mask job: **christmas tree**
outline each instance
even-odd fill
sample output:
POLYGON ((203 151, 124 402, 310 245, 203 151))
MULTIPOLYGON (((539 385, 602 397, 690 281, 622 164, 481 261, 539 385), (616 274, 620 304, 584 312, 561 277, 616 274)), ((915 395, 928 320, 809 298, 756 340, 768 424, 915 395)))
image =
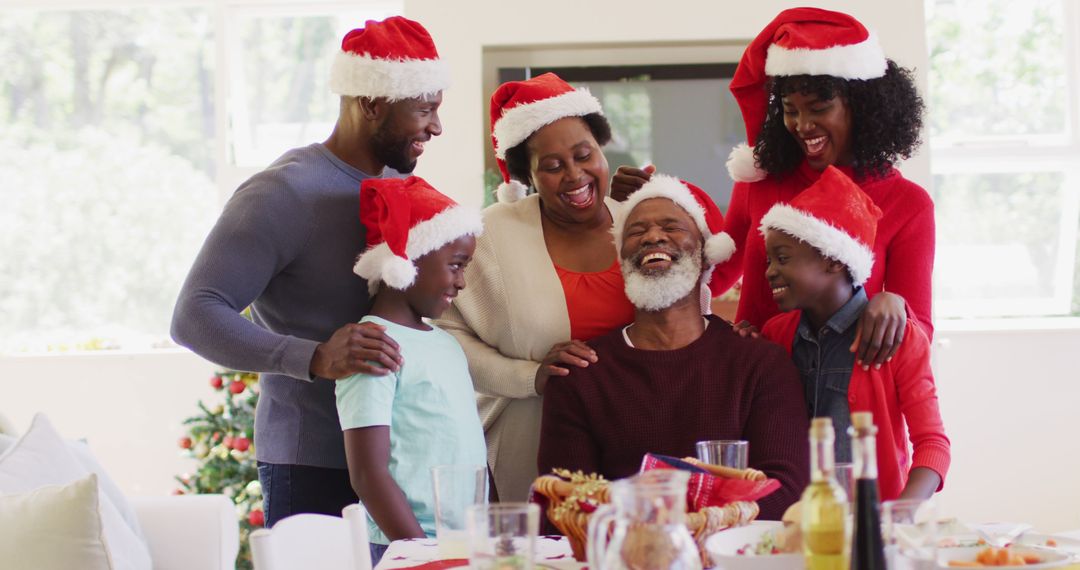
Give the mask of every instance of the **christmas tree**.
POLYGON ((179 444, 183 452, 199 461, 195 474, 184 474, 176 478, 181 486, 174 492, 178 494, 223 494, 235 503, 240 527, 240 551, 235 568, 247 570, 252 568, 248 537, 251 531, 263 527, 262 489, 259 482, 253 442, 255 406, 259 396, 258 378, 257 374, 223 370, 212 377, 209 382, 219 401, 209 406, 202 401, 198 402, 200 413, 185 420, 188 434, 180 439, 179 444))

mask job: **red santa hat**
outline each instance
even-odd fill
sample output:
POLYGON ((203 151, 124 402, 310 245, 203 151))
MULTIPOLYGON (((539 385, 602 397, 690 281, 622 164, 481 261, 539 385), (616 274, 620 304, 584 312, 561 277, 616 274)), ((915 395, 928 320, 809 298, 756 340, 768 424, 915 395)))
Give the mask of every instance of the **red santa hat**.
POLYGON ((765 178, 766 173, 756 165, 752 147, 766 118, 769 94, 766 89, 767 77, 803 75, 825 75, 851 80, 865 80, 884 77, 888 62, 875 34, 849 15, 817 8, 795 8, 783 11, 759 33, 744 52, 729 87, 742 111, 748 143, 738 145, 729 156, 727 167, 732 178, 737 181, 753 182, 765 178))
POLYGON ((553 73, 546 73, 524 81, 513 81, 501 84, 491 96, 490 111, 493 144, 497 161, 503 180, 496 192, 499 202, 513 202, 525 197, 528 187, 520 181, 511 180, 505 161, 506 151, 520 144, 539 129, 562 118, 602 113, 600 102, 585 89, 575 89, 553 73))
POLYGON ((363 97, 382 97, 392 101, 414 98, 434 94, 449 87, 449 71, 445 62, 441 60, 431 37, 420 23, 395 15, 383 21, 368 20, 364 27, 348 32, 342 41, 341 51, 336 54, 331 70, 330 87, 332 92, 339 95, 363 97))
POLYGON ((370 247, 358 257, 353 271, 368 281, 370 294, 375 294, 381 281, 396 289, 403 290, 412 285, 417 273, 414 263, 416 259, 466 235, 480 236, 483 228, 480 210, 461 206, 432 187, 422 178, 414 176, 404 179, 367 179, 361 182, 360 197, 360 218, 367 231, 366 240, 370 247))
POLYGON ((846 265, 856 287, 863 285, 870 275, 874 262, 873 246, 875 241, 878 220, 882 217, 882 212, 859 186, 837 168, 828 165, 816 182, 796 196, 789 204, 780 203, 773 206, 762 219, 760 230, 763 234, 769 229, 779 230, 812 246, 823 255, 846 265))
MULTIPOLYGON (((621 251, 623 233, 627 219, 636 206, 646 200, 657 198, 669 199, 688 213, 694 221, 704 240, 704 250, 705 260, 708 266, 703 282, 711 281, 712 267, 729 259, 737 249, 731 236, 723 231, 724 221, 722 213, 709 195, 697 186, 668 175, 660 174, 653 174, 650 179, 637 191, 632 194, 612 212, 613 222, 612 232, 615 237, 616 249, 621 251)), ((713 291, 715 295, 723 291, 713 291)), ((710 290, 714 286, 710 283, 710 290)))

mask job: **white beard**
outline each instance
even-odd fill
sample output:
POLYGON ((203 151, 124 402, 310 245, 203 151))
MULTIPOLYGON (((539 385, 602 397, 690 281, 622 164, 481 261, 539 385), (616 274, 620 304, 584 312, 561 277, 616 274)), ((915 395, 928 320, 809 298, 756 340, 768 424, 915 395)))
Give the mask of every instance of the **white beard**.
POLYGON ((646 274, 636 264, 634 259, 620 259, 621 268, 624 279, 626 295, 636 308, 650 312, 656 312, 667 308, 690 294, 701 278, 702 274, 701 248, 691 252, 684 252, 676 262, 666 271, 660 274, 646 274))

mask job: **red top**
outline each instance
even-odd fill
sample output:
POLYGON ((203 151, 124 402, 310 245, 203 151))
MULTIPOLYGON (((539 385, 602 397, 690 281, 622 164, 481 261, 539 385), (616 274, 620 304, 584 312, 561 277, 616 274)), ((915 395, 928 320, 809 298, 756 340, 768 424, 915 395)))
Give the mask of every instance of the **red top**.
MULTIPOLYGON (((887 290, 904 298, 910 313, 914 313, 921 329, 932 339, 931 305, 932 275, 935 247, 935 226, 933 202, 927 192, 892 169, 883 177, 856 179, 851 167, 837 167, 854 180, 882 211, 873 248, 875 263, 864 288, 871 299, 879 291, 887 290)), ((779 202, 788 203, 821 175, 804 161, 795 171, 783 176, 772 176, 757 182, 735 184, 725 220, 725 230, 735 241, 737 249, 729 260, 717 266, 713 274, 713 291, 729 289, 741 276, 743 280, 736 320, 746 320, 758 328, 779 312, 765 277, 766 259, 764 240, 759 228, 762 218, 773 205, 779 202)))
MULTIPOLYGON (((858 366, 854 366, 848 389, 848 401, 851 412, 870 411, 878 428, 876 448, 880 497, 882 501, 897 499, 906 484, 910 470, 915 467, 927 467, 939 474, 943 485, 951 460, 951 444, 945 433, 930 362, 930 347, 926 335, 910 318, 907 323, 903 342, 894 357, 879 369, 864 370, 858 366), (908 429, 913 452, 908 454, 908 429)), ((772 317, 761 330, 764 337, 780 344, 791 353, 802 312, 797 310, 772 317)))
POLYGON ((610 481, 637 473, 646 452, 681 457, 695 456, 695 441, 715 439, 740 439, 749 441, 749 465, 781 483, 781 488, 759 501, 761 519, 779 520, 787 508, 798 499, 809 480, 808 413, 798 374, 789 356, 777 345, 760 339, 740 337, 721 319, 710 315, 708 326, 700 338, 680 349, 655 351, 628 347, 620 329, 590 341, 600 360, 585 368, 572 367, 569 376, 551 377, 545 391, 538 457, 539 473, 549 473, 555 467, 601 474, 610 481))
POLYGON ((574 272, 554 265, 564 291, 570 323, 572 339, 587 341, 630 323, 634 320, 634 307, 626 296, 623 279, 617 259, 607 270, 591 273, 574 272))

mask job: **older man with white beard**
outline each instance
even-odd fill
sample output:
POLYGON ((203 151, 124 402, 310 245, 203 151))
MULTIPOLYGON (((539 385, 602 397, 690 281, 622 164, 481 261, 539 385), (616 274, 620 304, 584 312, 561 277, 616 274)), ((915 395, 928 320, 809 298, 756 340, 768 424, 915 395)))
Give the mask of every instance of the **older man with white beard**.
POLYGON ((759 501, 762 519, 779 519, 787 507, 796 501, 808 481, 807 414, 798 374, 783 348, 760 339, 740 337, 722 318, 701 315, 710 296, 708 286, 713 267, 735 251, 731 238, 721 231, 723 220, 718 208, 701 189, 668 176, 656 175, 615 212, 613 229, 628 296, 637 309, 631 325, 589 342, 599 360, 564 377, 550 379, 545 395, 538 465, 541 474, 558 467, 600 474, 611 480, 636 474, 646 452, 682 457, 694 455, 697 440, 740 439, 749 441, 749 465, 780 481, 781 489, 759 501))

